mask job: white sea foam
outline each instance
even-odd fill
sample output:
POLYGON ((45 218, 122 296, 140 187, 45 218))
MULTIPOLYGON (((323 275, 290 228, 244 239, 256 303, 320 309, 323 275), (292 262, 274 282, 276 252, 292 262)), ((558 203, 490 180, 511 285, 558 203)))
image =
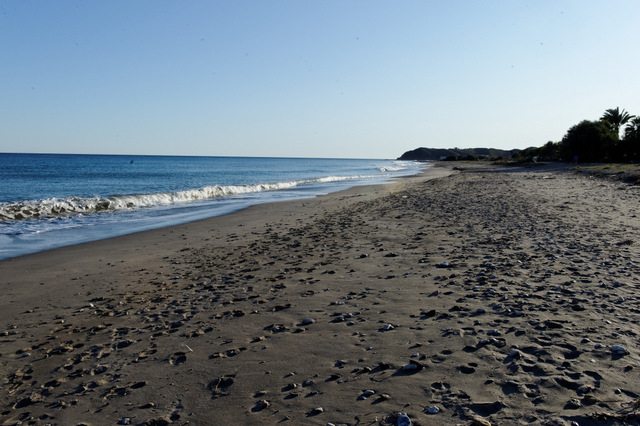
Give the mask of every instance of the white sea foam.
POLYGON ((384 172, 395 172, 403 170, 408 169, 411 163, 412 162, 400 161, 395 161, 393 166, 383 166, 378 168, 379 171, 384 172))
POLYGON ((164 193, 113 196, 109 197, 70 197, 62 199, 56 198, 6 203, 0 203, 0 220, 7 221, 12 221, 35 218, 68 216, 82 214, 90 214, 105 211, 113 211, 174 205, 245 194, 291 189, 303 185, 341 181, 365 178, 370 176, 329 176, 313 179, 287 182, 265 183, 245 185, 211 186, 196 189, 164 193))

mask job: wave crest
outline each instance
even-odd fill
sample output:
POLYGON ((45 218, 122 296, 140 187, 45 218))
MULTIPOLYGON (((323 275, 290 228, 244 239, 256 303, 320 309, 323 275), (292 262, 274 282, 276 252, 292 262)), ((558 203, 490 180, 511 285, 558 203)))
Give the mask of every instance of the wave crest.
POLYGON ((197 189, 163 193, 115 196, 109 197, 70 197, 62 199, 56 198, 6 203, 0 203, 0 220, 11 221, 56 216, 62 216, 141 208, 146 208, 188 203, 244 194, 291 189, 301 185, 317 183, 342 181, 346 180, 364 178, 368 176, 329 176, 321 178, 297 181, 240 185, 218 186, 209 186, 197 189))

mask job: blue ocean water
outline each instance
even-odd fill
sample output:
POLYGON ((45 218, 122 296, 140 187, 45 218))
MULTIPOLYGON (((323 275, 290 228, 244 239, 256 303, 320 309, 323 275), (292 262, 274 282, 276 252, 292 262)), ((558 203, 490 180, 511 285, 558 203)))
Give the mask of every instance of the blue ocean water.
POLYGON ((259 203, 320 195, 358 185, 383 183, 395 177, 419 173, 425 166, 420 163, 386 160, 220 157, 128 156, 49 154, 0 154, 0 259, 8 258, 58 247, 178 224, 229 213, 259 203))

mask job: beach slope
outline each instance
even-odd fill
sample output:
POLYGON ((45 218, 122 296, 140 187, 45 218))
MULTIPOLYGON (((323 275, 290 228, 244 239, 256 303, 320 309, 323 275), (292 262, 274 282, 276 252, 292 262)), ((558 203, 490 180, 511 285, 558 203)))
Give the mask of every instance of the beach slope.
POLYGON ((471 424, 618 424, 639 422, 640 390, 638 337, 640 272, 640 190, 634 186, 582 176, 549 166, 521 169, 461 164, 433 167, 422 175, 400 179, 389 185, 359 187, 317 198, 261 205, 223 217, 0 261, 0 423, 5 424, 147 424, 303 424, 396 425, 404 414, 416 425, 471 424))

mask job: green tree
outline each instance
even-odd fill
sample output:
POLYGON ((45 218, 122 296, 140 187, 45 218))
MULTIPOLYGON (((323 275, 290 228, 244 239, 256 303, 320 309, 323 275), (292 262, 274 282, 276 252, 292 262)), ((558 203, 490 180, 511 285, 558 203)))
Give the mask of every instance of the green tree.
POLYGON ((610 161, 614 160, 615 154, 615 150, 618 140, 610 128, 608 124, 602 121, 593 121, 585 120, 571 127, 567 132, 560 144, 560 154, 565 161, 573 161, 577 156, 577 160, 583 162, 597 162, 610 161))
POLYGON ((558 161, 560 158, 560 148, 558 143, 554 143, 553 141, 549 141, 543 146, 538 149, 537 155, 541 161, 558 161))
POLYGON ((614 109, 607 109, 601 118, 601 120, 605 121, 609 126, 619 140, 620 130, 621 126, 625 124, 634 117, 624 110, 620 111, 619 106, 614 109))
POLYGON ((623 145, 627 160, 631 160, 640 161, 640 117, 635 117, 630 119, 625 128, 625 133, 623 141, 623 145))

